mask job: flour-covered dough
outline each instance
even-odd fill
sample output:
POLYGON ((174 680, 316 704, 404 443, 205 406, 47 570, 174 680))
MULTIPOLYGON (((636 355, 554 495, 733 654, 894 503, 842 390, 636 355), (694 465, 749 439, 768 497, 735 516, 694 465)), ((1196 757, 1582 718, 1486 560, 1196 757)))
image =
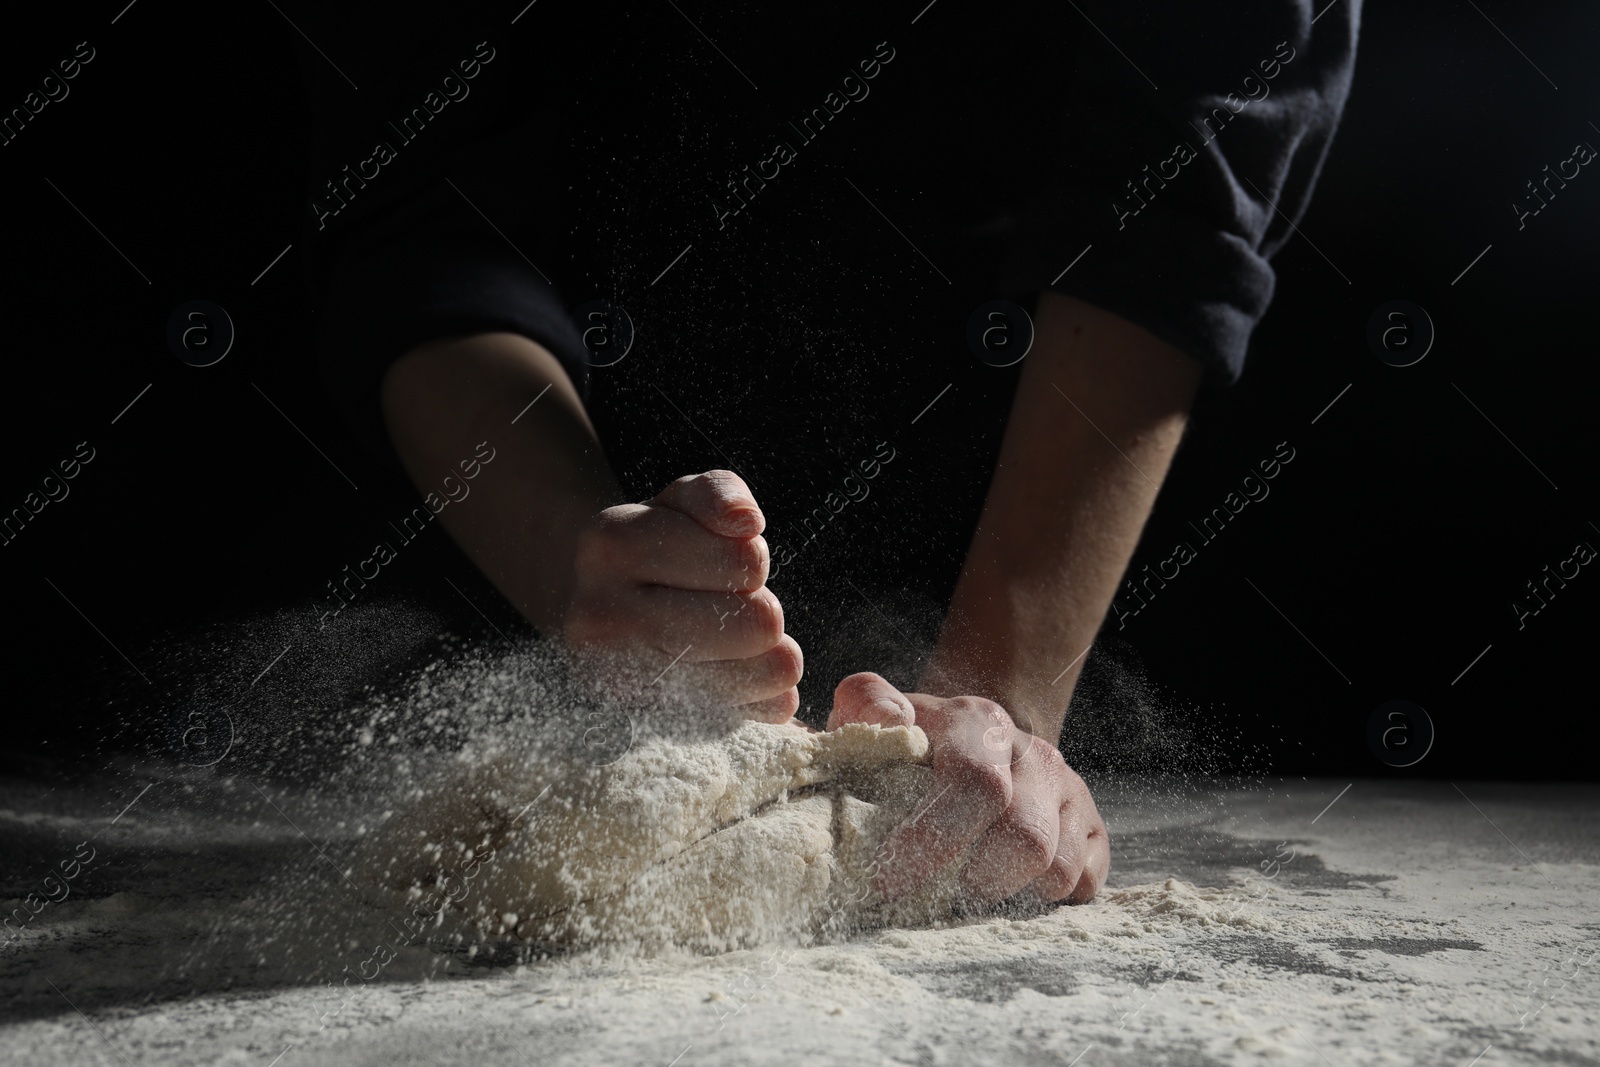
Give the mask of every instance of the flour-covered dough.
POLYGON ((484 933, 568 943, 669 942, 719 950, 776 938, 795 939, 841 932, 864 923, 926 919, 948 912, 951 878, 889 911, 869 884, 883 840, 915 807, 931 781, 927 738, 919 728, 849 725, 823 734, 797 726, 744 722, 692 736, 645 736, 615 763, 595 768, 569 756, 507 748, 465 753, 455 769, 387 824, 366 849, 361 864, 371 880, 416 899, 440 899, 484 933))

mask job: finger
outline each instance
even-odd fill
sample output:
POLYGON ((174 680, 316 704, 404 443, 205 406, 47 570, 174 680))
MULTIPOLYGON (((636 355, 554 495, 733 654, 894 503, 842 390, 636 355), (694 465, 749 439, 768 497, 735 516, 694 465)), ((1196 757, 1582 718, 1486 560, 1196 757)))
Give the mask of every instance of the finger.
POLYGON ((777 597, 764 587, 749 593, 716 593, 685 590, 656 585, 640 589, 634 604, 641 638, 662 652, 688 663, 738 659, 760 655, 776 647, 784 633, 784 615, 777 597))
POLYGON ((763 586, 770 566, 770 549, 762 536, 729 537, 716 535, 687 515, 669 508, 626 505, 609 509, 585 548, 597 555, 593 562, 602 568, 642 584, 657 584, 698 591, 747 592, 763 586))
POLYGON ((729 538, 748 537, 760 534, 765 528, 764 517, 747 485, 738 475, 726 470, 714 470, 680 478, 668 486, 652 500, 652 504, 672 509, 690 517, 709 531, 729 538))
POLYGON ((778 697, 796 686, 803 676, 804 659, 800 646, 791 636, 784 634, 774 647, 758 655, 744 658, 681 664, 679 669, 683 671, 687 684, 702 690, 715 700, 735 705, 753 704, 778 697))
POLYGON ((1091 830, 1086 840, 1087 861, 1077 884, 1067 899, 1069 904, 1082 904, 1092 900, 1104 885, 1109 873, 1110 857, 1109 836, 1102 824, 1097 830, 1091 830))
POLYGON ((1077 773, 1066 767, 1066 783, 1061 808, 1061 830, 1056 855, 1049 868, 1030 888, 1043 900, 1082 903, 1092 898, 1103 884, 1108 873, 1110 851, 1107 830, 1087 787, 1077 773))
POLYGON ((962 886, 970 898, 991 903, 1007 898, 1044 875, 1061 853, 1057 846, 1062 833, 1064 765, 1054 747, 1036 736, 1012 768, 1013 788, 1012 801, 1003 814, 978 841, 962 873, 962 886))
POLYGON ((799 696, 797 688, 791 688, 779 696, 759 702, 740 705, 734 709, 741 717, 758 721, 779 724, 790 723, 799 707, 799 696))
POLYGON ((847 723, 863 723, 884 726, 907 726, 915 723, 915 711, 910 701, 897 689, 876 673, 863 672, 847 676, 835 689, 833 705, 825 729, 832 730, 847 723))
POLYGON ((880 868, 874 880, 881 895, 892 900, 939 873, 971 846, 1006 809, 1012 800, 1012 785, 1009 766, 971 758, 951 750, 935 748, 934 779, 929 798, 886 839, 886 851, 890 857, 880 868))
POLYGON ((931 739, 936 738, 940 747, 957 749, 966 753, 972 758, 1007 768, 1024 753, 1033 736, 1017 728, 1001 706, 987 699, 975 697, 939 698, 917 693, 904 694, 914 709, 916 723, 922 727, 931 739))

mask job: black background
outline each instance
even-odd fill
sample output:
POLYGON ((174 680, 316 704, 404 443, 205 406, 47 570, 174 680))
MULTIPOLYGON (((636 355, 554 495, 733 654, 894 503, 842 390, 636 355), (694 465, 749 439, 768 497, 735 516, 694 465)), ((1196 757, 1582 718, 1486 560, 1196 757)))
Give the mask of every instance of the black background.
MULTIPOLYGON (((1376 4, 1365 15, 1353 93, 1311 209, 1276 262, 1279 289, 1240 386, 1204 396, 1133 568, 1155 562, 1282 440, 1296 460, 1123 631, 1109 624, 1090 663, 1082 721, 1115 732, 1124 713, 1198 734, 1232 769, 1301 774, 1585 779, 1594 579, 1588 567, 1520 631, 1509 603, 1543 569, 1600 540, 1593 481, 1592 243, 1600 201, 1588 168, 1520 232, 1510 203, 1579 141, 1600 142, 1593 48, 1600 15, 1579 5, 1376 4), (1426 707, 1438 731, 1432 752, 1414 768, 1390 771, 1366 747, 1369 712, 1395 697, 1426 707), (1438 330, 1432 352, 1415 367, 1387 367, 1365 344, 1368 315, 1393 298, 1421 304, 1438 330)), ((11 509, 84 439, 97 457, 0 555, 7 624, 5 714, 12 751, 52 753, 149 740, 117 725, 161 720, 194 696, 238 691, 285 646, 287 679, 262 694, 299 692, 309 716, 426 652, 428 635, 444 627, 494 640, 517 623, 436 530, 385 572, 383 594, 423 605, 388 639, 352 629, 320 642, 310 636, 324 582, 368 553, 386 521, 411 507, 405 482, 358 446, 318 387, 308 341, 316 303, 304 280, 308 105, 292 59, 305 30, 356 83, 392 70, 393 54, 323 29, 313 5, 256 3, 224 16, 202 5, 146 1, 6 18, 0 95, 7 110, 85 38, 99 54, 0 156, 8 349, 0 508, 11 509), (227 359, 203 370, 180 363, 164 343, 171 310, 199 297, 226 307, 239 333, 227 359)), ((773 584, 810 656, 806 700, 815 709, 842 669, 906 670, 960 551, 1014 372, 983 366, 964 347, 965 314, 985 298, 982 252, 940 239, 936 223, 951 190, 1010 180, 1040 139, 1030 94, 1061 79, 1043 27, 1083 33, 1067 16, 997 19, 964 0, 851 14, 617 8, 541 0, 512 26, 516 2, 484 33, 571 103, 572 202, 550 225, 569 240, 531 251, 573 305, 599 295, 628 307, 640 338, 624 362, 594 371, 594 405, 619 473, 641 498, 678 473, 732 464, 767 505, 774 545, 880 440, 898 449, 873 498, 850 509, 773 584), (759 159, 785 118, 809 107, 883 38, 899 52, 863 100, 723 232, 707 207, 728 170, 759 159), (1015 83, 977 85, 919 58, 918 46, 952 38, 1015 69, 1015 83), (903 150, 899 124, 931 110, 949 116, 946 150, 930 157, 903 150), (1002 98, 1025 102, 981 120, 955 102, 1002 98), (582 46, 551 50, 555 27, 582 46)), ((467 186, 492 219, 517 190, 467 186)), ((1092 764, 1095 744, 1068 740, 1092 764)), ((472 38, 440 44, 468 55, 472 38)))

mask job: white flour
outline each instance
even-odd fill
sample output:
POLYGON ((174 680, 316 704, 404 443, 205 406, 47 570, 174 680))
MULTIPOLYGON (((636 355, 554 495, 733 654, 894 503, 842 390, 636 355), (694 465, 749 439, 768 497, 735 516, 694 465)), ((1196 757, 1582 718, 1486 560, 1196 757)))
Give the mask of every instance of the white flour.
MULTIPOLYGON (((0 949, 0 1062, 99 1064, 557 1064, 588 1065, 1004 1064, 1097 1067, 1271 1062, 1315 1065, 1600 1063, 1600 836, 1596 787, 1344 780, 1242 785, 1148 778, 1183 725, 1129 714, 1123 777, 1088 775, 1113 845, 1109 885, 1095 902, 1027 917, 884 916, 856 906, 852 892, 883 820, 922 795, 914 732, 884 739, 896 758, 852 779, 849 758, 828 763, 827 741, 750 729, 741 749, 709 730, 701 758, 668 757, 652 720, 615 764, 548 775, 564 759, 547 723, 512 729, 548 701, 518 661, 468 671, 424 671, 409 697, 371 696, 358 715, 311 714, 263 681, 259 707, 233 707, 240 734, 233 758, 207 770, 142 763, 69 781, 0 781, 0 906, 12 913, 91 844, 95 856, 0 949), (459 897, 436 911, 377 892, 377 881, 459 897)), ((1087 716, 1089 744, 1118 726, 1087 716)), ((245 686, 281 644, 240 675, 245 686)))
POLYGON ((466 917, 479 934, 571 943, 673 944, 715 949, 839 933, 866 923, 921 921, 949 915, 954 871, 917 899, 881 907, 869 884, 881 842, 924 795, 931 777, 927 738, 918 728, 851 725, 829 733, 745 721, 642 737, 616 761, 600 767, 537 747, 472 748, 432 782, 364 848, 356 866, 363 876, 403 892, 403 906, 419 906, 418 920, 444 909, 466 917))
POLYGON ((1315 826, 1309 822, 1349 783, 1313 782, 1276 790, 1096 790, 1115 845, 1110 886, 1096 902, 1025 919, 991 918, 871 932, 841 942, 770 944, 712 955, 668 949, 641 956, 617 947, 519 963, 501 948, 454 946, 442 929, 410 941, 328 861, 360 826, 367 804, 314 802, 315 789, 262 783, 271 804, 243 780, 153 778, 145 767, 138 778, 51 790, 0 782, 0 816, 9 870, 48 865, 91 833, 100 854, 66 900, 46 907, 0 958, 4 1011, 0 1061, 192 1064, 371 1064, 399 1067, 446 1062, 689 1065, 830 1063, 1128 1065, 1247 1063, 1436 1065, 1491 1065, 1600 1061, 1600 980, 1593 901, 1600 882, 1596 789, 1461 784, 1494 826, 1447 785, 1357 782, 1315 826), (368 980, 354 976, 384 937, 400 950, 368 980), (1263 885, 1260 865, 1287 840, 1296 857, 1263 885), (151 780, 153 788, 109 830, 107 821, 151 780), (1499 832, 1539 862, 1530 868, 1499 832))

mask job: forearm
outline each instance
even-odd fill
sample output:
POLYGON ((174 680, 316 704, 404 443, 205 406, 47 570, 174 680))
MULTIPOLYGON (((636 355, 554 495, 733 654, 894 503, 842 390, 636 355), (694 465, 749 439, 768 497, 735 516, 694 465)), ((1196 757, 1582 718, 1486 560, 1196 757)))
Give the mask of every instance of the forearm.
POLYGON ((996 469, 943 632, 921 682, 926 691, 986 696, 1005 707, 1021 727, 1052 740, 1059 736, 1072 688, 1133 552, 1180 439, 1201 373, 1198 363, 1128 321, 1072 298, 1046 293, 1039 302, 1034 346, 1025 362, 996 469))
POLYGON ((484 466, 469 498, 439 516, 454 540, 511 603, 540 631, 553 634, 560 628, 575 585, 574 558, 579 530, 601 510, 623 500, 573 383, 552 354, 529 339, 512 333, 490 333, 429 343, 408 352, 390 368, 383 383, 382 406, 389 435, 406 470, 421 491, 430 492, 483 440, 496 450, 493 463, 484 466))

